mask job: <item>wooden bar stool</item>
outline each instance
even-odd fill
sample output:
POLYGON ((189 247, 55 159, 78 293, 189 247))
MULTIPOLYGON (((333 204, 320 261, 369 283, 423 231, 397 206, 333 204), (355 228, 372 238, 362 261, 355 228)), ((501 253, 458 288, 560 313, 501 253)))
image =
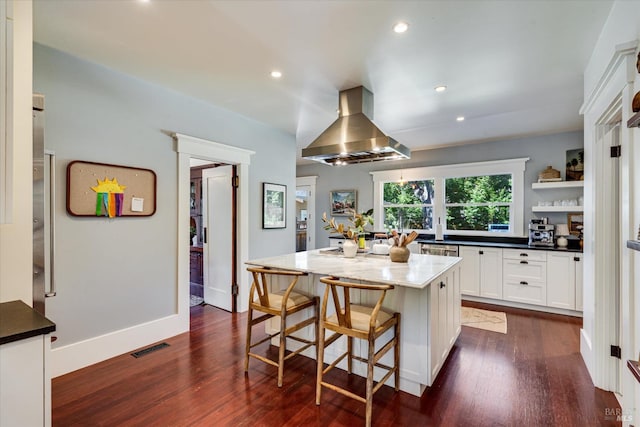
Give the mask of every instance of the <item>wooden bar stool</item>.
POLYGON ((319 296, 309 296, 293 291, 300 276, 306 276, 306 273, 293 271, 271 269, 260 267, 251 267, 247 269, 253 276, 253 281, 250 291, 247 325, 245 360, 244 366, 245 372, 248 372, 249 357, 253 357, 271 365, 278 367, 278 387, 282 386, 285 361, 313 345, 317 348, 319 308, 319 296), (280 317, 280 330, 255 343, 251 342, 252 327, 276 316, 280 317), (279 356, 277 362, 266 357, 251 352, 251 348, 268 341, 278 334, 280 338, 279 345, 279 356), (271 293, 268 286, 268 280, 269 276, 291 276, 292 280, 285 290, 271 293), (291 326, 287 325, 288 316, 310 307, 314 307, 314 315, 291 326), (315 325, 315 337, 313 341, 291 335, 291 334, 311 324, 315 325), (285 357, 286 343, 286 337, 304 343, 302 347, 292 352, 285 357), (254 309, 265 314, 254 319, 253 315, 254 309))
POLYGON ((387 291, 393 289, 392 285, 359 284, 342 281, 334 277, 324 277, 319 280, 326 285, 322 303, 319 332, 316 396, 316 404, 320 405, 322 385, 328 388, 366 404, 366 426, 370 427, 371 423, 373 394, 380 388, 391 375, 395 374, 395 391, 399 390, 400 326, 400 313, 389 313, 381 308, 387 291), (323 381, 323 375, 330 371, 347 356, 348 374, 352 373, 352 359, 367 363, 366 397, 364 398, 336 385, 323 381), (380 295, 374 307, 369 307, 350 303, 350 296, 349 292, 351 288, 372 291, 379 291, 380 295), (347 336, 347 351, 339 357, 325 369, 323 362, 325 349, 343 335, 347 336), (353 355, 353 338, 358 338, 368 342, 368 358, 364 358, 353 355), (383 333, 394 327, 394 337, 376 352, 375 347, 375 342, 383 333), (394 351, 394 365, 391 367, 378 363, 382 356, 393 347, 394 351), (374 386, 373 381, 374 367, 378 367, 387 370, 386 375, 374 386), (330 289, 335 308, 335 314, 327 317, 327 308, 330 289), (341 306, 337 288, 343 288, 344 307, 341 306), (335 332, 329 338, 325 340, 325 329, 335 332))

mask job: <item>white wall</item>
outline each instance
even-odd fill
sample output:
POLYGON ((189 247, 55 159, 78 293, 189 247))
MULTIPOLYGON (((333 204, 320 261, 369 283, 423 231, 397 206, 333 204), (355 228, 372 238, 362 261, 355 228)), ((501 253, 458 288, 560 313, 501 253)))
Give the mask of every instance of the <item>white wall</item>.
MULTIPOLYGON (((442 165, 528 157, 525 174, 524 223, 527 224, 534 215, 529 208, 540 200, 555 200, 569 197, 565 190, 540 192, 532 190, 530 183, 537 181, 539 173, 549 165, 561 171, 563 178, 566 164, 566 151, 583 147, 583 133, 578 131, 558 134, 479 143, 413 152, 411 159, 407 160, 360 164, 337 167, 320 164, 302 165, 297 168, 296 176, 318 176, 316 184, 316 201, 315 216, 319 219, 323 212, 330 212, 329 191, 340 189, 357 189, 357 211, 365 211, 373 207, 373 182, 369 171, 374 171, 442 165)), ((328 232, 322 229, 323 223, 317 220, 316 227, 316 247, 328 247, 328 232)), ((566 223, 566 214, 545 214, 552 223, 566 223)))
POLYGON ((9 0, 13 5, 13 18, 14 37, 13 52, 14 56, 13 71, 13 86, 8 88, 8 92, 13 92, 13 140, 9 142, 13 156, 7 162, 12 165, 13 178, 13 189, 11 197, 12 211, 10 223, 0 224, 0 302, 21 300, 32 306, 32 133, 32 2, 9 0))
MULTIPOLYGON (((626 367, 626 359, 631 358, 637 359, 640 351, 640 317, 637 313, 640 306, 640 288, 635 284, 640 283, 640 254, 627 249, 623 240, 621 250, 622 302, 621 346, 623 354, 622 366, 622 393, 619 397, 625 417, 625 425, 639 423, 640 415, 636 408, 640 408, 640 387, 626 367)), ((597 92, 603 75, 607 75, 609 63, 617 47, 640 39, 640 2, 617 0, 613 6, 584 73, 585 86, 584 91, 585 102, 597 92)), ((582 344, 582 352, 590 372, 597 385, 601 387, 611 380, 611 375, 607 372, 605 363, 598 361, 597 353, 601 355, 599 359, 607 359, 608 342, 615 342, 617 338, 608 336, 598 337, 599 332, 608 321, 607 315, 598 314, 599 308, 603 303, 603 290, 607 284, 596 283, 593 272, 594 256, 594 248, 603 242, 585 242, 585 279, 584 283, 585 305, 582 344), (586 341, 598 347, 586 352, 586 341)), ((637 190, 640 186, 640 174, 634 171, 640 163, 640 151, 635 146, 640 140, 640 130, 627 130, 625 124, 622 131, 623 155, 621 216, 623 239, 635 238, 640 220, 640 198, 637 190)), ((598 118, 586 113, 585 118, 585 155, 595 149, 594 122, 598 118)), ((640 76, 633 70, 629 70, 635 74, 635 81, 629 89, 631 96, 640 88, 640 76)), ((585 203, 591 198, 592 187, 595 183, 585 182, 585 203)), ((589 228, 593 229, 592 216, 585 212, 585 230, 589 228)), ((622 107, 629 111, 631 99, 624 98, 622 107)), ((623 116, 622 122, 626 124, 627 116, 623 116)), ((587 176, 587 181, 594 179, 587 176)), ((628 70, 620 70, 624 74, 628 70)), ((635 63, 635 57, 630 59, 635 63)))
MULTIPOLYGON (((177 132, 255 151, 249 169, 249 232, 251 237, 250 258, 293 252, 295 248, 295 221, 289 221, 285 230, 261 230, 261 182, 266 181, 288 185, 289 192, 288 217, 294 219, 295 169, 295 142, 293 136, 198 100, 85 61, 39 44, 34 46, 34 89, 46 96, 45 124, 45 146, 57 155, 56 246, 57 254, 56 265, 57 297, 47 300, 47 316, 57 323, 54 351, 109 336, 176 314, 177 286, 190 286, 177 283, 177 240, 188 236, 178 236, 177 213, 178 158, 173 139, 165 132, 177 132), (149 168, 157 174, 157 210, 153 216, 144 218, 81 218, 68 215, 65 206, 66 165, 73 159, 149 168)), ((107 358, 109 349, 96 351, 107 358)), ((54 375, 61 372, 53 366, 54 375)))

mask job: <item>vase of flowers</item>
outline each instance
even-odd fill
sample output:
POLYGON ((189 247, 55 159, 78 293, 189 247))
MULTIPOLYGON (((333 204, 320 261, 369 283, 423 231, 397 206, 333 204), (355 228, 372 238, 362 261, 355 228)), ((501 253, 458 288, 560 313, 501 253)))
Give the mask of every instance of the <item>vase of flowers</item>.
POLYGON ((322 221, 326 224, 323 228, 333 234, 341 234, 345 239, 343 246, 343 252, 345 257, 354 257, 357 253, 359 245, 358 243, 360 236, 364 237, 365 231, 365 227, 370 224, 373 224, 372 209, 370 210, 359 214, 352 210, 352 216, 348 218, 349 224, 337 223, 334 218, 328 218, 325 211, 322 217, 322 221))

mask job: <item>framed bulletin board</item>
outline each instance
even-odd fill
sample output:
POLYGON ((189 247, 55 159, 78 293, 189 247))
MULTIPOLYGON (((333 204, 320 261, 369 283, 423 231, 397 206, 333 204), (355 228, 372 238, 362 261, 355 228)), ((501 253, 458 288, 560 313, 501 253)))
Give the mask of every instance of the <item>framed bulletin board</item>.
POLYGON ((67 182, 66 203, 68 213, 75 216, 102 217, 137 216, 143 217, 154 215, 156 208, 156 174, 152 170, 132 167, 100 163, 80 161, 71 161, 67 167, 67 182))

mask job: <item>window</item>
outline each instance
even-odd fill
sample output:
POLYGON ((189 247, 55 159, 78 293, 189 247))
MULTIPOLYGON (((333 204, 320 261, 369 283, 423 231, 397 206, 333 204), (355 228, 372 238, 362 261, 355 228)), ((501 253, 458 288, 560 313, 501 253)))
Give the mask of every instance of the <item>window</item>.
POLYGON ((502 235, 523 236, 524 171, 527 158, 519 159, 420 168, 388 171, 372 172, 374 183, 374 220, 376 229, 394 229, 403 231, 414 230, 432 233, 436 223, 441 222, 445 233, 463 235, 494 235, 498 232, 502 235))
POLYGON ((513 200, 512 193, 512 174, 503 174, 501 175, 488 175, 445 179, 445 205, 446 229, 453 230, 499 231, 503 232, 509 230, 511 205, 513 200))
POLYGON ((402 183, 388 182, 384 183, 383 198, 384 220, 384 227, 399 230, 409 229, 420 230, 432 230, 433 221, 434 180, 422 180, 402 183))

